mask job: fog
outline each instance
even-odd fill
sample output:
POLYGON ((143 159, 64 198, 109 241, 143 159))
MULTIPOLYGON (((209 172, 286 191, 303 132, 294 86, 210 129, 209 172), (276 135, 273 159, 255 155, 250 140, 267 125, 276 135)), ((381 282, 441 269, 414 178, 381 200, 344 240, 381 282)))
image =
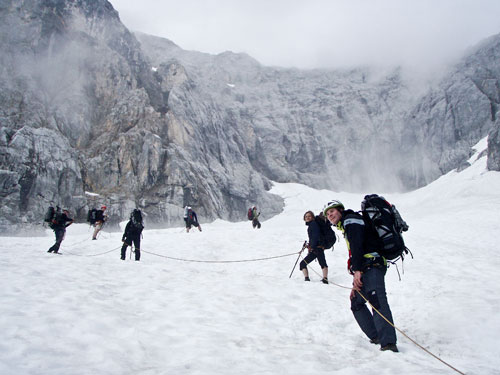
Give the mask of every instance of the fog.
POLYGON ((179 1, 175 0, 156 1, 112 0, 113 6, 117 9, 124 24, 131 29, 170 39, 182 48, 215 54, 228 50, 247 53, 265 65, 305 68, 335 68, 365 65, 401 65, 424 72, 430 72, 458 59, 465 50, 484 38, 500 32, 500 2, 496 0, 423 0, 419 1, 379 0, 367 1, 315 0, 306 2, 297 0, 255 1, 210 0, 201 2, 194 0, 179 1))

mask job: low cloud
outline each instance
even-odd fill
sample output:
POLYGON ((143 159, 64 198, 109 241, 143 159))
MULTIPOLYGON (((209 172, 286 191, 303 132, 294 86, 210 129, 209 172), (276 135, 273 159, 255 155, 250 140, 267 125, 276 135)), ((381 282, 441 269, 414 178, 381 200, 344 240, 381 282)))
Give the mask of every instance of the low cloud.
POLYGON ((165 0, 160 2, 153 0, 112 0, 113 6, 117 9, 124 24, 132 30, 168 38, 183 48, 215 54, 228 50, 247 53, 265 65, 305 68, 341 68, 365 65, 405 65, 423 70, 432 70, 458 59, 466 49, 486 37, 500 32, 500 2, 496 0, 353 0, 347 1, 313 0, 309 2, 286 0, 241 2, 229 0, 209 0, 201 2, 194 0, 165 0))

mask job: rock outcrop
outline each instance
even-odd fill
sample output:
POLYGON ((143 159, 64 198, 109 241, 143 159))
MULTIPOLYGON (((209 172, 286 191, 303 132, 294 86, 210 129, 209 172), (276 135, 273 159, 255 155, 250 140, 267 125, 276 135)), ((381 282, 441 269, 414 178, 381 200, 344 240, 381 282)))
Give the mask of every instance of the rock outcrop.
POLYGON ((475 49, 430 91, 420 99, 399 68, 383 72, 367 68, 340 71, 283 69, 263 66, 247 55, 228 52, 216 55, 183 50, 169 40, 130 32, 120 21, 118 14, 107 0, 84 0, 67 1, 3 0, 0 5, 0 228, 4 233, 26 225, 39 223, 49 204, 68 207, 79 220, 84 220, 87 209, 103 203, 108 206, 112 223, 125 220, 132 208, 139 207, 144 211, 148 226, 182 224, 182 207, 188 204, 194 206, 202 221, 215 219, 244 220, 247 206, 257 204, 264 219, 280 211, 283 204, 281 199, 268 193, 272 181, 303 183, 320 188, 356 191, 381 191, 410 189, 423 185, 467 160, 472 145, 491 131, 489 165, 491 169, 497 168, 499 155, 493 152, 499 99, 499 35, 488 40, 475 49))

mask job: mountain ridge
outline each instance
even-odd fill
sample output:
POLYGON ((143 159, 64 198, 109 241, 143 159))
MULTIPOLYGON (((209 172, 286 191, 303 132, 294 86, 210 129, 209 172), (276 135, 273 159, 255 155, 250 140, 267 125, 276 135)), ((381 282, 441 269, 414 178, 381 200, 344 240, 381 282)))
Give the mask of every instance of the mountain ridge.
MULTIPOLYGON (((268 193, 272 182, 298 182, 321 188, 388 191, 414 189, 465 163, 476 141, 498 128, 498 54, 497 35, 460 63, 435 88, 420 99, 406 82, 399 68, 388 73, 362 68, 338 71, 293 69, 263 66, 248 55, 229 52, 213 55, 183 50, 172 42, 138 33, 133 34, 120 22, 118 14, 109 2, 102 0, 56 1, 50 2, 10 0, 0 6, 2 49, 7 52, 0 57, 0 187, 0 227, 6 231, 39 222, 48 204, 67 206, 81 221, 89 207, 103 203, 110 207, 111 224, 123 220, 134 206, 146 212, 152 225, 172 225, 181 219, 183 205, 193 205, 203 220, 215 219, 242 220, 249 205, 262 206, 263 218, 279 213, 283 205, 282 199, 268 193)), ((493 142, 488 154, 491 168, 498 167, 498 145, 493 142)))

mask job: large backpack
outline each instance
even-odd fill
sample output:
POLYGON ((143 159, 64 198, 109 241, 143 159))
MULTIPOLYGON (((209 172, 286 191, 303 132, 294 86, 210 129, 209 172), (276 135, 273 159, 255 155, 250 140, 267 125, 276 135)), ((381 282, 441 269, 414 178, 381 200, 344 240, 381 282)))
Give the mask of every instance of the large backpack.
POLYGON ((63 219, 61 211, 58 205, 55 209, 53 206, 49 206, 44 216, 44 221, 48 223, 48 226, 52 229, 54 229, 59 226, 63 226, 64 225, 66 221, 64 220, 63 219))
POLYGON ((253 209, 251 208, 249 208, 247 214, 248 220, 253 220, 253 209))
POLYGON ((319 227, 321 235, 320 236, 320 244, 325 250, 332 248, 336 241, 336 236, 331 226, 330 222, 319 216, 315 216, 315 220, 319 227))
POLYGON ((93 209, 89 210, 87 214, 87 222, 91 225, 95 224, 97 220, 97 211, 94 207, 93 209))
POLYGON ((44 222, 51 223, 55 216, 55 210, 53 206, 49 206, 44 216, 44 222))
POLYGON ((405 244, 401 233, 408 230, 408 226, 399 213, 394 205, 391 205, 384 197, 374 194, 365 196, 361 204, 361 212, 366 225, 373 230, 377 237, 379 242, 379 247, 378 251, 380 255, 389 260, 394 260, 398 258, 403 258, 409 251, 405 244))

